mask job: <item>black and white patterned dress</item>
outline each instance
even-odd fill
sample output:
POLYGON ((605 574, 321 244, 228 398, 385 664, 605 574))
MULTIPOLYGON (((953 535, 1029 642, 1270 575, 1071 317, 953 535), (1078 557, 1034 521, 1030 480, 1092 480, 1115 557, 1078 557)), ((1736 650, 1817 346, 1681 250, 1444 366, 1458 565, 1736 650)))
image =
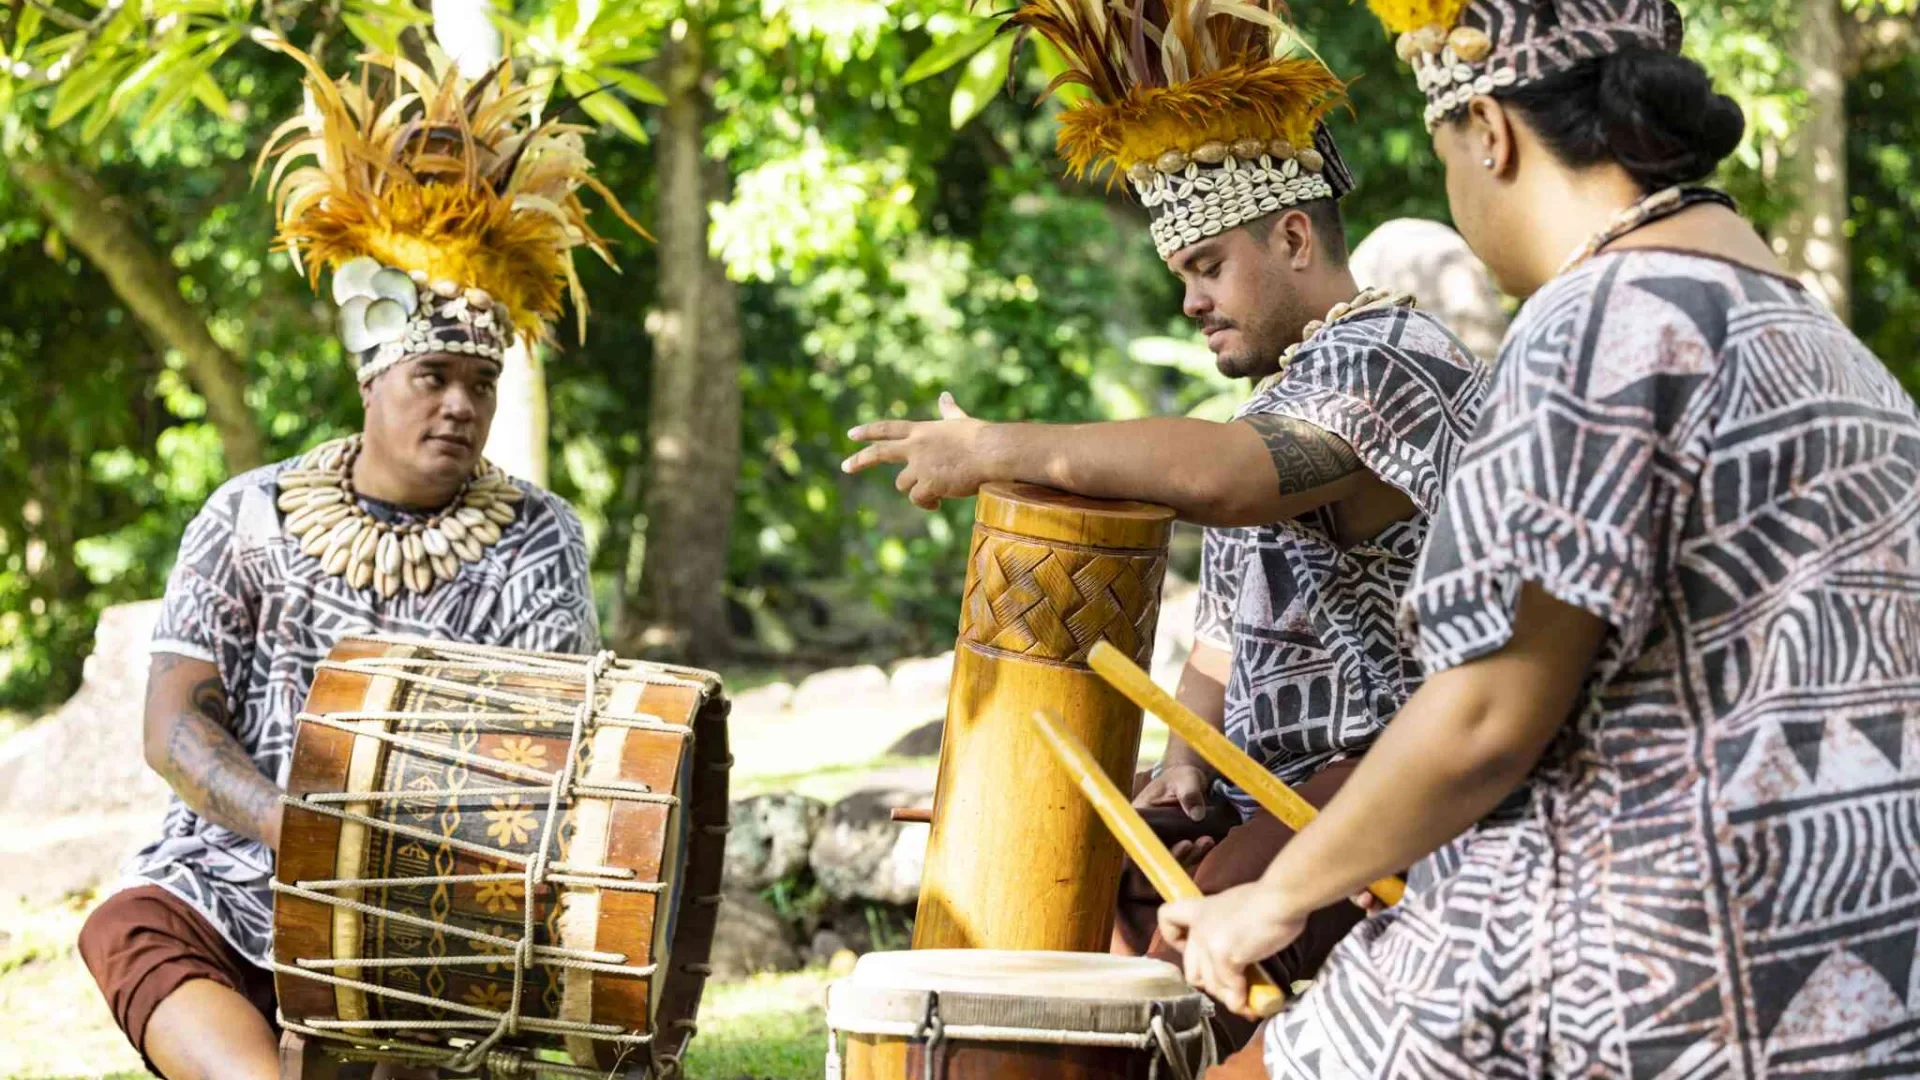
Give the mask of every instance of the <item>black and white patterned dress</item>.
POLYGON ((1266 1052, 1275 1077, 1824 1077, 1920 1076, 1915 945, 1920 929, 1920 417, 1894 377, 1837 321, 1789 281, 1708 258, 1660 250, 1603 255, 1548 286, 1528 303, 1502 352, 1485 416, 1452 484, 1404 612, 1429 675, 1498 650, 1509 638, 1517 592, 1529 580, 1612 627, 1581 707, 1517 796, 1416 870, 1406 902, 1360 926, 1339 946, 1317 985, 1273 1025, 1266 1052))
MULTIPOLYGON (((282 531, 275 477, 297 459, 251 471, 223 485, 188 526, 155 629, 152 652, 192 657, 215 664, 226 689, 236 737, 264 774, 284 785, 291 760, 294 721, 319 663, 339 639, 353 634, 391 633, 555 652, 582 652, 599 647, 598 626, 590 590, 586 547, 578 519, 564 501, 526 483, 518 515, 478 563, 464 564, 460 576, 422 597, 404 592, 383 601, 373 589, 355 590, 299 550, 298 540, 282 531)), ((262 844, 206 821, 174 797, 166 810, 162 837, 135 856, 120 887, 158 884, 194 906, 245 956, 264 966, 270 950, 272 853, 262 844)), ((362 503, 390 521, 407 519, 380 504, 362 503)))
MULTIPOLYGON (((1206 530, 1195 638, 1232 654, 1224 715, 1228 737, 1285 782, 1296 784, 1334 761, 1364 751, 1418 683, 1418 667, 1396 635, 1396 613, 1447 478, 1474 426, 1487 384, 1486 370, 1450 332, 1426 313, 1396 307, 1334 323, 1303 345, 1282 379, 1254 395, 1239 411, 1239 418, 1268 413, 1310 423, 1347 440, 1365 467, 1406 494, 1419 512, 1366 542, 1342 547, 1330 507, 1268 526, 1206 530)), ((1223 783, 1220 791, 1245 814, 1253 805, 1243 792, 1223 783)))

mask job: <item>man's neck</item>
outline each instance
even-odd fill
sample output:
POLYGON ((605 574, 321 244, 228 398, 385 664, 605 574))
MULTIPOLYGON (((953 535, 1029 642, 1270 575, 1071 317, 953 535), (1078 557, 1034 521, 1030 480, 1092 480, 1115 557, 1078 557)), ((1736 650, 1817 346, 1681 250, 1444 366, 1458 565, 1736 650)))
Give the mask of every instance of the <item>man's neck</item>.
POLYGON ((1336 305, 1353 300, 1361 291, 1350 269, 1343 267, 1317 275, 1309 288, 1303 290, 1302 298, 1313 320, 1321 319, 1336 305))
POLYGON ((363 445, 362 451, 353 463, 352 482, 356 494, 407 509, 434 510, 447 505, 458 493, 459 487, 430 484, 401 474, 389 466, 370 447, 363 445))

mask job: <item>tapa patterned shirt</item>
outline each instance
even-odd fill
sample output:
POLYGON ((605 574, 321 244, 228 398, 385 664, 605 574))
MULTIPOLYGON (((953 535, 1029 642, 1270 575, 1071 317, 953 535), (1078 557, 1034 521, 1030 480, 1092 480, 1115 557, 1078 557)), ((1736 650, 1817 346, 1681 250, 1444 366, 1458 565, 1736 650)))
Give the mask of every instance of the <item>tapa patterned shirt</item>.
MULTIPOLYGON (((328 573, 281 527, 276 477, 298 458, 245 473, 219 488, 185 531, 155 629, 151 650, 214 663, 226 690, 234 735, 262 772, 284 786, 290 765, 295 722, 319 663, 342 637, 371 633, 404 634, 457 642, 573 654, 598 648, 598 625, 590 590, 586 547, 578 519, 560 498, 523 482, 518 514, 478 563, 464 564, 459 576, 421 597, 404 591, 386 600, 328 573)), ((193 906, 243 955, 265 967, 270 952, 273 856, 266 845, 206 821, 175 796, 166 809, 162 837, 135 856, 122 887, 156 883, 193 906)), ((387 505, 362 499, 362 506, 392 523, 413 520, 387 505)))
MULTIPOLYGON (((1282 780, 1295 785, 1330 763, 1364 751, 1418 683, 1418 667, 1397 634, 1396 613, 1445 483, 1478 417, 1486 386, 1486 370, 1466 347, 1434 318, 1416 310, 1394 307, 1333 323, 1304 344, 1281 379, 1256 393, 1236 414, 1240 419, 1265 413, 1304 421, 1346 440, 1366 469, 1409 496, 1417 512, 1364 542, 1342 545, 1332 507, 1259 527, 1207 529, 1195 639, 1231 652, 1223 728, 1228 737, 1282 780)), ((1254 808, 1248 795, 1223 781, 1219 791, 1246 815, 1254 808)))
POLYGON ((1266 1051, 1273 1076, 1397 1078, 1887 1077, 1920 1075, 1915 947, 1920 928, 1920 416, 1886 367, 1794 282, 1708 257, 1644 249, 1600 256, 1546 287, 1527 304, 1499 358, 1486 415, 1455 476, 1404 611, 1428 676, 1499 650, 1509 639, 1518 592, 1527 581, 1605 621, 1610 630, 1582 701, 1520 793, 1415 870, 1405 902, 1359 926, 1339 947, 1316 985, 1273 1025, 1266 1051))

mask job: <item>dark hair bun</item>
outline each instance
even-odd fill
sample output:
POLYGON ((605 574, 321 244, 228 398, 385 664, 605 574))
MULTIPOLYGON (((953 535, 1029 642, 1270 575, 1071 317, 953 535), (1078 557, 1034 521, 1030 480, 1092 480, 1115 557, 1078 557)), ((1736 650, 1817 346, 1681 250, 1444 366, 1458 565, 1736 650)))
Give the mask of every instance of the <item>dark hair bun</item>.
POLYGON ((1602 59, 1596 119, 1609 154, 1648 191, 1703 180, 1739 146, 1745 130, 1745 117, 1737 102, 1715 91, 1707 74, 1699 64, 1680 55, 1632 46, 1602 59))

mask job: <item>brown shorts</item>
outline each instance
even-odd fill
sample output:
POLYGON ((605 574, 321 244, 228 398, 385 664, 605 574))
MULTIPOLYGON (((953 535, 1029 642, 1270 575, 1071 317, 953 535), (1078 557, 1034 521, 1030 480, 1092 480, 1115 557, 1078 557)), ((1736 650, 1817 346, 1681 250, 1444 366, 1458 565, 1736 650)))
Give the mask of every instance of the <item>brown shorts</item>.
MULTIPOLYGON (((78 947, 84 961, 103 994, 118 1025, 143 1057, 146 1026, 158 1005, 186 982, 208 978, 246 997, 272 1025, 276 1012, 272 973, 251 963, 232 947, 208 921, 184 901, 159 886, 141 886, 111 895, 90 915, 79 936, 78 947)), ((147 1068, 157 1073, 149 1059, 147 1068)))
MULTIPOLYGON (((1243 822, 1214 796, 1207 819, 1195 824, 1175 809, 1144 814, 1168 844, 1209 834, 1218 842, 1192 871, 1194 882, 1208 896, 1257 880, 1295 833, 1265 811, 1257 811, 1243 822)), ((1284 989, 1294 981, 1312 978, 1341 939, 1364 918, 1364 911, 1344 900, 1311 915, 1300 938, 1263 964, 1284 989)), ((1181 953, 1167 944, 1158 934, 1158 910, 1163 902, 1143 876, 1129 864, 1123 877, 1112 950, 1122 955, 1149 956, 1181 966, 1181 953)), ((1220 1008, 1215 1017, 1223 1054, 1233 1055, 1208 1076, 1226 1080, 1266 1076, 1253 1025, 1220 1008)), ((1358 764, 1358 759, 1335 763, 1319 771, 1295 790, 1317 809, 1328 803, 1358 764)), ((1145 786, 1147 773, 1136 776, 1135 793, 1145 786)))

